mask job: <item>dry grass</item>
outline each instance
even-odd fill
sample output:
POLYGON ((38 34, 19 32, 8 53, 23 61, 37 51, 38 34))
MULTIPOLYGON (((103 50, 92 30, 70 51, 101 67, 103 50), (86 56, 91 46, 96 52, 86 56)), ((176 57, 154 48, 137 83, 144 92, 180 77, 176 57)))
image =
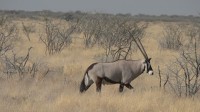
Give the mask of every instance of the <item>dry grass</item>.
MULTIPOLYGON (((40 80, 34 80, 28 76, 22 80, 15 80, 15 77, 5 80, 0 80, 0 111, 5 112, 104 112, 133 112, 137 111, 142 112, 196 112, 200 111, 200 100, 196 98, 178 98, 172 94, 165 92, 158 87, 158 75, 149 76, 145 73, 131 83, 136 88, 132 91, 125 89, 123 93, 118 93, 118 85, 104 86, 103 85, 101 94, 96 93, 94 84, 85 94, 79 94, 79 86, 81 79, 82 81, 83 74, 88 65, 95 61, 94 57, 102 54, 103 50, 99 48, 84 49, 82 42, 81 35, 73 35, 79 37, 74 40, 72 45, 59 54, 51 56, 46 56, 44 52, 45 48, 39 40, 38 38, 38 34, 31 35, 31 42, 28 41, 20 31, 22 38, 21 40, 16 42, 15 52, 19 54, 26 54, 28 48, 32 45, 31 58, 34 61, 38 61, 46 63, 51 67, 59 67, 64 70, 61 72, 48 74, 46 77, 40 80)), ((152 57, 152 65, 156 71, 157 65, 163 66, 169 62, 173 57, 177 55, 176 52, 168 51, 161 51, 158 47, 158 41, 162 30, 161 23, 152 23, 147 30, 147 37, 143 41, 149 57, 152 57)), ((142 56, 139 51, 133 54, 133 59, 138 59, 142 56)), ((37 25, 37 28, 41 29, 41 25, 37 25)), ((30 22, 30 20, 26 20, 25 22, 30 22)))

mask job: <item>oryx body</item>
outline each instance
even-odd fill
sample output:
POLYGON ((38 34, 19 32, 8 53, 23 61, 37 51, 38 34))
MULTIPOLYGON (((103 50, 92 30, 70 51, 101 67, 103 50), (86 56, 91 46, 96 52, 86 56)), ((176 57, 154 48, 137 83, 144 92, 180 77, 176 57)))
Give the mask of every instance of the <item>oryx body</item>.
POLYGON ((97 91, 100 91, 101 89, 101 84, 116 84, 116 83, 120 84, 119 91, 121 92, 123 91, 123 87, 125 86, 130 89, 134 88, 130 85, 131 81, 138 77, 140 75, 147 69, 147 72, 152 75, 153 73, 153 71, 150 64, 150 59, 148 60, 143 59, 141 60, 119 60, 114 62, 106 63, 95 63, 89 66, 85 73, 80 89, 80 92, 86 91, 93 83, 95 83, 97 88, 96 87, 97 91))
POLYGON ((122 92, 124 87, 125 86, 130 89, 134 89, 133 88, 130 84, 132 80, 133 80, 143 73, 145 70, 146 69, 148 74, 153 75, 153 70, 150 63, 151 58, 148 58, 147 54, 141 42, 140 43, 140 39, 137 38, 137 41, 134 37, 130 31, 130 34, 141 52, 143 55, 145 59, 139 60, 119 60, 114 62, 106 63, 94 63, 90 65, 87 69, 85 73, 82 81, 80 87, 80 92, 84 92, 85 91, 94 83, 96 84, 96 89, 97 91, 101 91, 101 85, 104 84, 114 84, 118 83, 120 84, 119 89, 120 92, 122 92))

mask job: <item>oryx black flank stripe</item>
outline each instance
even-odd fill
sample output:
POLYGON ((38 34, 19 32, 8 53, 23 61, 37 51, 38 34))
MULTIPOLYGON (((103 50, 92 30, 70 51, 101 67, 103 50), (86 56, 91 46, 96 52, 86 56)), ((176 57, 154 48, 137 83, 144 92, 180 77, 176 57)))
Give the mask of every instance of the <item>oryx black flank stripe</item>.
POLYGON ((103 79, 108 82, 114 84, 120 83, 121 82, 117 82, 110 79, 106 77, 103 78, 103 79))

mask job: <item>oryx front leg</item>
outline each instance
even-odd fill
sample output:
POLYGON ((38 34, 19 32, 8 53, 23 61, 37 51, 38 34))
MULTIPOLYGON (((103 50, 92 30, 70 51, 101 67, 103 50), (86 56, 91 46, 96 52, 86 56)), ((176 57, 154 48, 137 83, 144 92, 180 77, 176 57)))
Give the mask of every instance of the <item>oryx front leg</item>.
POLYGON ((133 88, 130 84, 130 83, 124 85, 129 89, 133 89, 133 88))
POLYGON ((101 92, 102 79, 102 78, 97 77, 97 79, 95 83, 96 83, 96 92, 101 92))

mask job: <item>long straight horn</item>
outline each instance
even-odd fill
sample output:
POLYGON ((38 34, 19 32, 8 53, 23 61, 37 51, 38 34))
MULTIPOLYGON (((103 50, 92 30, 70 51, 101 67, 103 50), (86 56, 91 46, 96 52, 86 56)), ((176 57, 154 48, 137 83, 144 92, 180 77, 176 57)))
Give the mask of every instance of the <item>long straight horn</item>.
POLYGON ((140 44, 140 46, 138 43, 132 33, 129 31, 129 33, 132 37, 139 49, 143 55, 145 59, 148 59, 146 52, 145 53, 143 49, 144 49, 144 48, 139 40, 140 44), (140 47, 141 45, 142 47, 142 48, 140 47))
POLYGON ((144 47, 141 42, 139 38, 138 39, 138 40, 141 46, 146 57, 144 57, 148 59, 148 56, 144 48, 144 47))

